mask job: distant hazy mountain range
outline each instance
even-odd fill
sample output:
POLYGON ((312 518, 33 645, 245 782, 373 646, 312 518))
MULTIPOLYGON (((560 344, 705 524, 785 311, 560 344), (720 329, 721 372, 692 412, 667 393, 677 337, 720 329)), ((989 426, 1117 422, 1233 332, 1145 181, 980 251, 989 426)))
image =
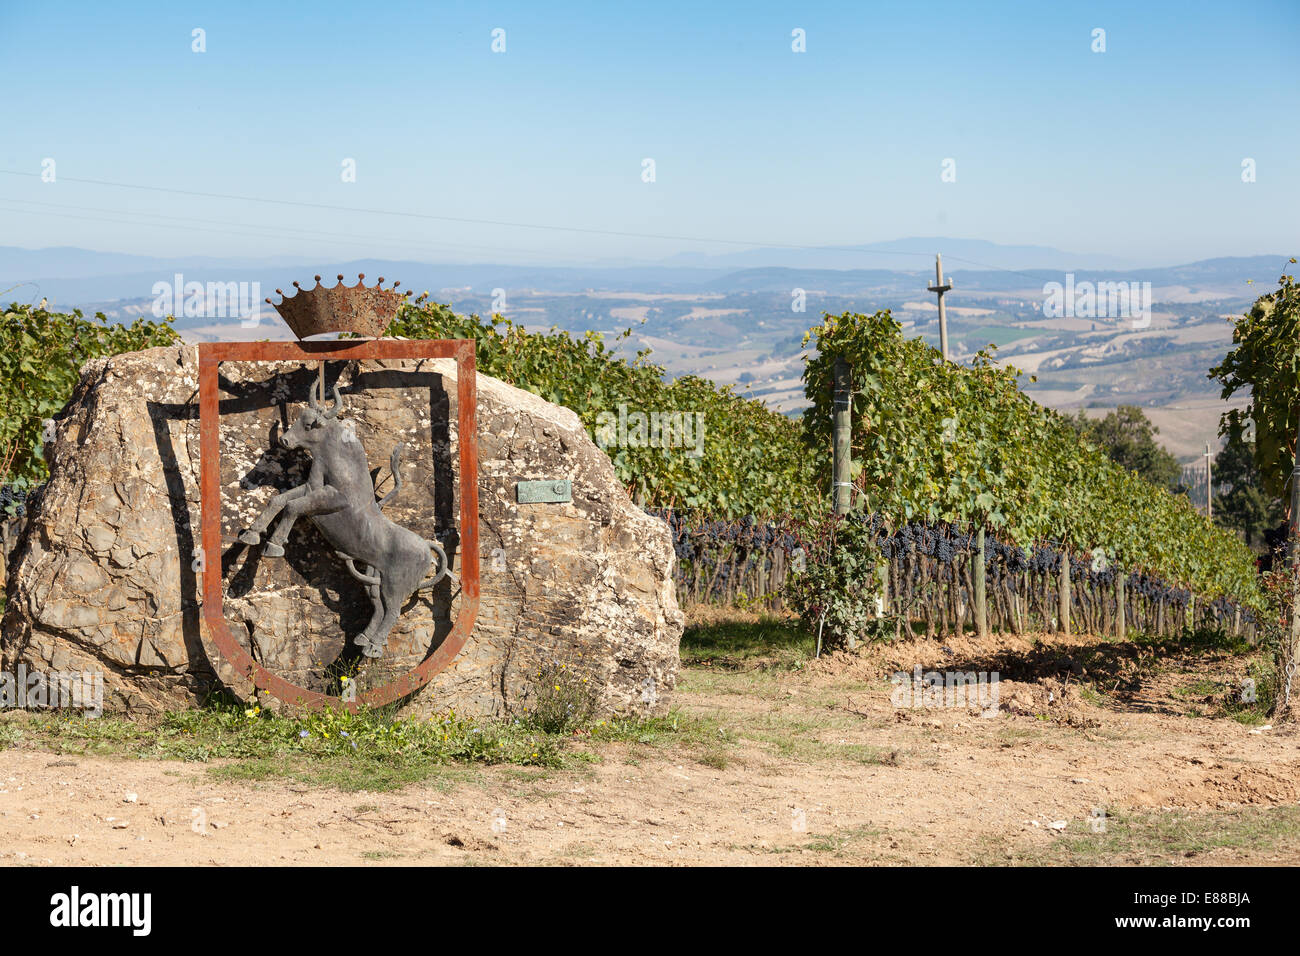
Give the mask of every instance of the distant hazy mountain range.
POLYGON ((915 271, 933 270, 935 252, 942 253, 953 269, 1073 270, 1094 269, 1128 269, 1142 264, 1115 256, 1072 253, 1049 247, 1028 245, 1002 245, 990 241, 941 237, 916 237, 869 244, 814 247, 765 248, 710 255, 684 252, 666 260, 665 264, 707 268, 752 269, 772 266, 811 269, 915 271))
MULTIPOLYGON (((716 256, 684 254, 659 263, 608 262, 598 266, 558 267, 376 260, 325 261, 291 257, 257 260, 144 257, 66 247, 34 250, 0 246, 0 303, 51 301, 56 308, 103 312, 110 320, 127 321, 154 311, 154 283, 188 282, 260 284, 253 294, 264 298, 320 273, 329 285, 340 272, 351 285, 362 272, 371 284, 381 275, 465 313, 501 312, 530 328, 617 333, 630 327, 634 336, 613 346, 629 353, 645 346, 670 375, 695 374, 739 387, 776 409, 792 413, 805 404, 802 336, 822 312, 891 310, 908 334, 938 341, 937 308, 927 286, 934 278, 933 252, 943 252, 946 273, 956 284, 947 301, 952 356, 962 362, 991 342, 1000 346, 999 358, 1036 376, 1021 383, 1036 400, 1053 407, 1099 414, 1121 403, 1142 405, 1161 428, 1160 440, 1184 461, 1195 461, 1206 441, 1216 441, 1219 416, 1226 408, 1207 372, 1231 345, 1231 319, 1275 284, 1288 263, 1284 255, 1225 258, 1147 268, 1101 256, 1076 256, 1053 249, 929 237, 853 247, 758 249, 716 256), (1143 323, 1104 317, 1048 317, 1044 286, 1072 272, 1076 283, 1101 281, 1151 283, 1150 314, 1143 323)), ((190 341, 289 337, 291 333, 271 308, 262 307, 261 321, 248 329, 227 313, 208 309, 177 317, 176 328, 190 341)))
POLYGON ((566 268, 491 264, 439 264, 394 260, 315 261, 290 257, 250 260, 198 257, 162 258, 59 247, 35 250, 0 246, 0 300, 38 301, 42 296, 67 307, 148 298, 155 282, 171 280, 178 271, 190 282, 259 282, 267 295, 297 279, 307 285, 317 272, 330 279, 342 272, 352 282, 359 271, 372 279, 382 275, 417 291, 462 290, 479 293, 493 289, 559 291, 587 290, 692 293, 790 290, 795 287, 847 293, 905 286, 924 292, 936 251, 944 253, 945 273, 954 277, 959 288, 990 291, 1033 288, 1073 271, 1077 278, 1149 281, 1155 286, 1236 287, 1275 283, 1287 259, 1281 255, 1212 259, 1176 266, 1143 269, 1113 257, 1071 254, 1040 246, 1005 246, 983 241, 934 237, 855 246, 750 250, 714 256, 683 253, 657 264, 631 264, 566 268))

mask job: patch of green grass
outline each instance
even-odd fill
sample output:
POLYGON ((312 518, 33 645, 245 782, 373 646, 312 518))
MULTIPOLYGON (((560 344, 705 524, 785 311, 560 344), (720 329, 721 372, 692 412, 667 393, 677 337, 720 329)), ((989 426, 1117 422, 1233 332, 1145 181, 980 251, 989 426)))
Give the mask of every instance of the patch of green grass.
POLYGON ((20 742, 23 738, 23 734, 20 728, 9 722, 0 722, 0 751, 8 748, 20 742))
POLYGON ((1105 832, 1093 832, 1091 822, 1073 821, 1049 846, 1004 846, 995 851, 988 841, 976 861, 986 865, 1046 865, 1163 864, 1189 859, 1217 850, 1258 851, 1291 851, 1300 846, 1300 806, 1283 806, 1224 812, 1169 811, 1111 815, 1105 819, 1105 832))
POLYGON ((1192 683, 1175 689, 1174 694, 1183 697, 1205 697, 1215 695, 1222 692, 1224 688, 1223 683, 1206 678, 1201 678, 1192 683))
POLYGON ((675 713, 662 717, 603 720, 562 733, 547 733, 528 719, 465 719, 453 713, 417 721, 386 711, 329 710, 281 715, 220 700, 200 708, 170 713, 150 725, 110 716, 93 719, 69 712, 19 714, 17 720, 0 721, 0 739, 54 752, 203 762, 227 760, 209 771, 222 780, 256 780, 286 778, 347 791, 385 791, 445 775, 457 766, 496 764, 541 771, 578 766, 600 759, 585 743, 589 741, 620 741, 638 744, 707 743, 716 748, 727 740, 698 721, 675 713))
POLYGON ((589 858, 596 856, 598 852, 597 848, 590 844, 581 842, 577 842, 561 847, 555 851, 555 857, 562 859, 589 858))
POLYGON ((719 770, 724 770, 729 766, 730 762, 729 756, 725 750, 717 747, 714 747, 706 750, 704 754, 699 758, 699 762, 704 765, 719 770))
POLYGON ((1035 725, 1030 727, 1011 725, 1004 725, 996 729, 997 738, 1003 743, 1012 745, 1033 743, 1043 739, 1044 731, 1035 725))
POLYGON ((857 724, 837 714, 793 714, 777 711, 770 711, 765 713, 735 714, 727 729, 734 737, 758 743, 781 758, 802 762, 843 761, 865 765, 897 765, 899 750, 843 741, 827 740, 856 729, 857 724))
POLYGON ((682 637, 681 652, 683 663, 689 666, 719 666, 725 668, 772 662, 789 667, 797 666, 812 657, 816 649, 815 636, 809 634, 794 620, 766 616, 755 622, 728 621, 696 625, 687 628, 682 637))
POLYGON ((656 716, 599 720, 590 725, 589 736, 591 740, 653 746, 684 743, 697 744, 713 743, 719 738, 725 739, 726 735, 718 723, 711 718, 687 714, 675 709, 664 715, 656 716))
POLYGON ((1261 654, 1248 666, 1247 677, 1252 683, 1239 688, 1228 686, 1217 711, 1217 716, 1226 716, 1246 726, 1260 726, 1270 719, 1281 684, 1275 662, 1269 654, 1261 654))
MULTIPOLYGON (((737 736, 711 716, 689 715, 679 711, 673 711, 665 716, 627 720, 602 721, 593 726, 590 736, 593 740, 624 743, 641 747, 654 748, 667 746, 686 747, 694 751, 694 758, 702 765, 721 770, 731 765, 731 752, 737 742, 737 736)), ((622 761, 632 766, 639 763, 635 755, 625 755, 622 761)))
POLYGON ((1269 719, 1268 714, 1256 708, 1240 707, 1242 708, 1225 708, 1227 715, 1232 719, 1248 727, 1255 727, 1264 725, 1269 719))
POLYGON ((1078 686, 1078 692, 1081 699, 1088 704, 1095 706, 1104 706, 1107 702, 1107 698, 1091 684, 1082 684, 1078 686))
POLYGON ((1258 653, 1259 649, 1242 636, 1233 636, 1226 628, 1205 626, 1192 630, 1188 629, 1173 637, 1156 635, 1145 631, 1132 632, 1127 639, 1133 644, 1158 650, 1169 655, 1179 651, 1220 651, 1237 656, 1246 656, 1258 653))
POLYGON ((807 843, 800 848, 815 852, 835 853, 841 851, 847 844, 848 840, 842 840, 833 835, 827 834, 816 835, 807 843))
POLYGON ((682 670, 678 680, 678 690, 688 694, 717 694, 762 699, 769 697, 779 690, 781 672, 763 669, 725 669, 709 666, 696 666, 682 670))
MULTIPOLYGON (((811 833, 806 835, 804 841, 791 844, 783 844, 762 848, 762 852, 770 854, 786 854, 803 852, 825 854, 838 858, 848 855, 851 850, 864 850, 863 845, 884 835, 881 831, 868 826, 847 827, 830 833, 811 833)), ((755 850, 759 848, 753 846, 741 847, 733 845, 733 849, 755 850)))
POLYGON ((535 729, 548 734, 568 734, 585 726, 591 721, 596 710, 596 700, 586 677, 580 677, 564 662, 553 660, 543 664, 534 676, 524 709, 526 722, 535 729))

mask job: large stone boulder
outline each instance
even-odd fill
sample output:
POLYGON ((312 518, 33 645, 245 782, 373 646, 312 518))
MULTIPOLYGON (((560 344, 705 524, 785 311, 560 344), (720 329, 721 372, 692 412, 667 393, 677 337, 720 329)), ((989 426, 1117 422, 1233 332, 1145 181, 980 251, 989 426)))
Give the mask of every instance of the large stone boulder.
MULTIPOLYGON (((72 400, 58 419, 49 481, 29 505, 29 519, 10 563, 2 643, 3 664, 56 671, 103 671, 106 711, 156 711, 190 704, 223 685, 242 697, 251 691, 232 675, 202 627, 195 559, 200 518, 197 365, 195 348, 177 345, 88 362, 72 400)), ((673 552, 667 527, 635 506, 573 412, 484 375, 477 376, 478 401, 481 603, 471 638, 453 662, 406 704, 418 713, 517 714, 534 700, 543 676, 549 689, 556 671, 602 713, 662 711, 675 684, 682 621, 672 583, 673 552), (517 481, 571 478, 572 503, 516 504, 517 481)), ((453 579, 418 597, 402 615, 381 659, 360 658, 350 640, 369 620, 371 603, 308 519, 298 521, 280 559, 236 539, 275 492, 304 482, 310 463, 305 454, 281 448, 276 439, 298 414, 317 375, 315 363, 226 363, 221 366, 222 566, 229 626, 259 662, 297 685, 330 692, 340 673, 353 674, 361 687, 376 686, 416 665, 446 636, 460 599, 453 579)), ((439 538, 459 568, 456 368, 453 360, 329 363, 326 375, 344 394, 345 412, 366 450, 380 494, 392 489, 389 455, 401 441, 403 488, 384 513, 427 538, 439 538)))

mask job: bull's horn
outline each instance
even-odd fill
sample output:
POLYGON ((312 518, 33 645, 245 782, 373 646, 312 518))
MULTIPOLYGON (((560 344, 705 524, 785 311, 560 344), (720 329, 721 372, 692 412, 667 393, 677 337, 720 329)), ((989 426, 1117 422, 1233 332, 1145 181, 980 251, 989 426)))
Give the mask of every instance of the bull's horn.
POLYGON ((332 408, 323 414, 326 419, 334 419, 343 409, 344 403, 336 383, 331 389, 332 397, 334 403, 332 408))
MULTIPOLYGON (((325 396, 321 384, 313 383, 309 391, 308 404, 314 411, 320 411, 320 406, 325 396)), ((331 395, 334 405, 330 410, 323 413, 324 418, 334 418, 342 411, 344 403, 336 384, 331 387, 331 395)))

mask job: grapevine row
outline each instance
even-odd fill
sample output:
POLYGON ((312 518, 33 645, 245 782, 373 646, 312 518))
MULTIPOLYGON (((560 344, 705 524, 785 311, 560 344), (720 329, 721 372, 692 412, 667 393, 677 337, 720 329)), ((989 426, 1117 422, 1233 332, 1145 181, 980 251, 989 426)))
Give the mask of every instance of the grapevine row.
MULTIPOLYGON (((1140 570, 1121 570, 1098 555, 1070 553, 1057 541, 1026 547, 990 536, 985 540, 985 565, 988 577, 990 627, 1005 632, 1051 631, 1057 629, 1061 561, 1068 558, 1071 616, 1080 629, 1096 633, 1112 632, 1120 619, 1117 603, 1122 593, 1125 626, 1163 637, 1187 628, 1212 622, 1241 635, 1254 632, 1254 609, 1223 597, 1197 602, 1191 590, 1140 570), (1122 592, 1114 587, 1119 576, 1124 579, 1122 592)), ((652 509, 670 528, 677 561, 675 576, 679 603, 757 604, 772 609, 781 609, 787 578, 820 546, 814 525, 800 520, 718 519, 694 512, 652 509)), ((959 633, 972 624, 974 536, 968 528, 912 522, 891 533, 881 515, 853 515, 848 520, 864 523, 883 561, 876 573, 889 581, 880 615, 894 622, 896 629, 923 627, 928 635, 944 637, 959 633)))
MULTIPOLYGON (((818 349, 805 366, 806 391, 813 405, 805 415, 806 436, 813 447, 830 448, 832 427, 832 364, 841 355, 852 367, 851 411, 854 505, 898 529, 912 522, 980 529, 1022 547, 1049 541, 1070 553, 1100 556, 1108 565, 1162 580, 1210 601, 1224 598, 1255 607, 1260 601, 1253 553, 1234 535, 1197 512, 1185 496, 1174 496, 1118 465, 1077 433, 1061 415, 1032 401, 1020 390, 1018 370, 996 366, 991 351, 979 352, 970 366, 947 362, 922 339, 908 339, 888 311, 827 317, 808 334, 818 349)), ((830 487, 830 455, 819 458, 821 487, 830 487)))

